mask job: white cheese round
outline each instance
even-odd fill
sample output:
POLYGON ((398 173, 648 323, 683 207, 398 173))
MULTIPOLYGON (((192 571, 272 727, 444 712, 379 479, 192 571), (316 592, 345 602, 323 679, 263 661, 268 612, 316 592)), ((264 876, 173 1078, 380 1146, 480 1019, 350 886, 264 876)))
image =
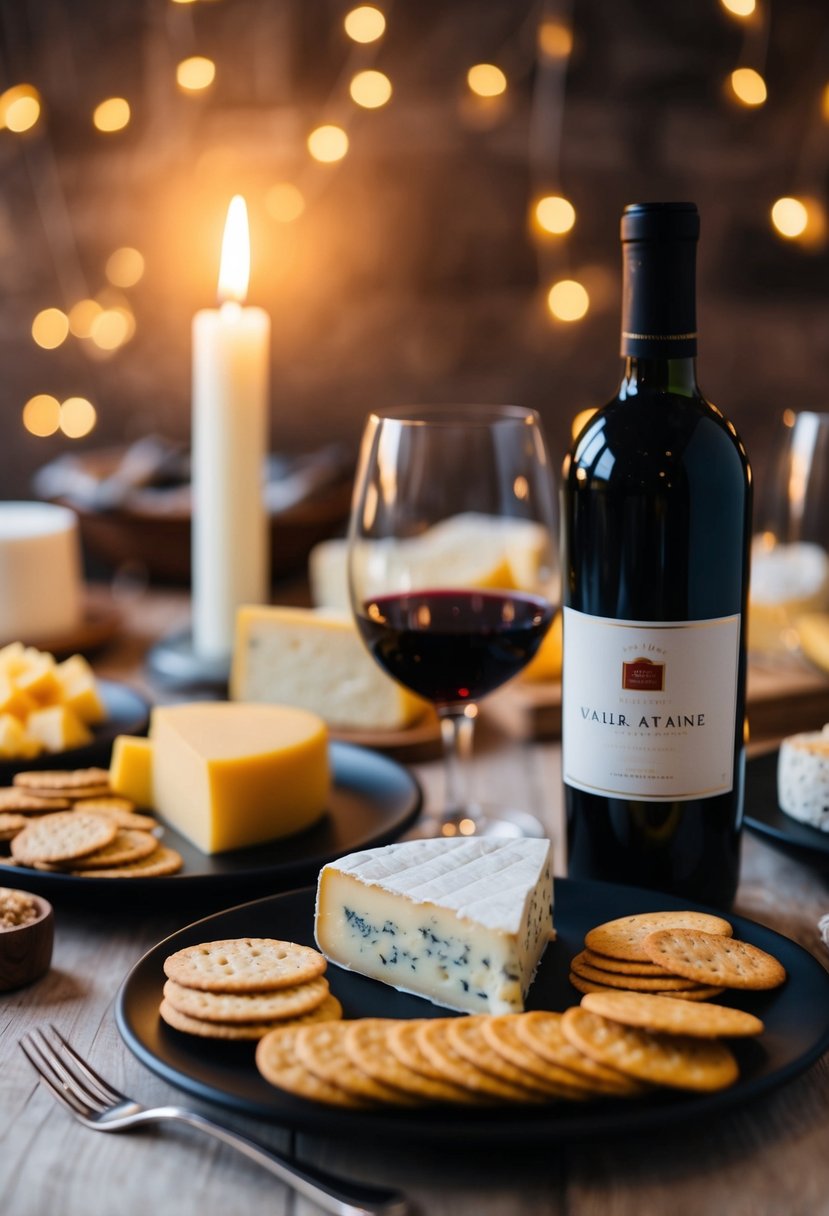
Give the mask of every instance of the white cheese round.
POLYGON ((0 502, 0 586, 4 590, 0 599, 0 641, 42 642, 69 633, 79 625, 82 614, 80 550, 76 515, 68 509, 45 502, 0 502))
POLYGON ((778 803, 782 811, 794 819, 823 831, 829 832, 829 725, 820 732, 801 733, 784 739, 780 748, 778 763, 778 803))

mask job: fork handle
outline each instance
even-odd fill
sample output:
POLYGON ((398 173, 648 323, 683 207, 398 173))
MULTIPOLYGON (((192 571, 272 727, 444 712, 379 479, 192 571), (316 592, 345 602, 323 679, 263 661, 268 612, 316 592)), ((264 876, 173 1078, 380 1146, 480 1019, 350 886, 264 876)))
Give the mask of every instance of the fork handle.
POLYGON ((333 1216, 406 1216, 410 1211, 409 1203, 403 1194, 392 1189, 374 1186, 333 1175, 309 1165, 301 1165, 291 1162, 255 1141, 195 1112, 173 1106, 154 1108, 153 1121, 170 1120, 180 1122, 203 1131, 240 1152, 333 1216))

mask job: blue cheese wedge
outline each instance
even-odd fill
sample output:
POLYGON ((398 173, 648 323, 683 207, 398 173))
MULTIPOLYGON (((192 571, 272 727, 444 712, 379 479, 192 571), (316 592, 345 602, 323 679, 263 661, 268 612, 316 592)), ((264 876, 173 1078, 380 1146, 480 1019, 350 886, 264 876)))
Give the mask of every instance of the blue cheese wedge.
POLYGON ((779 806, 783 812, 792 818, 824 832, 829 832, 829 726, 824 726, 822 732, 807 732, 787 737, 782 741, 779 754, 777 778, 779 806))
POLYGON ((315 922, 315 939, 323 955, 336 964, 453 1010, 499 1014, 520 1012, 540 960, 552 933, 552 861, 549 840, 449 839, 440 838, 399 843, 355 853, 325 866, 319 876, 315 922))

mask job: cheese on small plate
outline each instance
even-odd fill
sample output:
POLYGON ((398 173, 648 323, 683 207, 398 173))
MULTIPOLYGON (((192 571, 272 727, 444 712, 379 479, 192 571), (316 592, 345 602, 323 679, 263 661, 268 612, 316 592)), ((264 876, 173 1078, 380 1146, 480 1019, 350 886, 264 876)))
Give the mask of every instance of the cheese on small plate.
POLYGON ((822 831, 829 832, 829 726, 825 726, 821 732, 806 732, 787 737, 781 743, 778 761, 778 803, 781 810, 792 818, 822 831))
POLYGON ((549 840, 481 838, 413 840, 353 854, 324 866, 319 878, 314 931, 319 948, 331 962, 454 1010, 500 1014, 520 1011, 545 948, 552 935, 552 864, 549 840))
POLYGON ((384 673, 365 648, 350 615, 297 608, 246 606, 238 611, 230 687, 231 699, 255 703, 275 703, 296 706, 318 714, 330 727, 351 730, 383 731, 404 729, 425 714, 427 703, 401 686, 384 673))

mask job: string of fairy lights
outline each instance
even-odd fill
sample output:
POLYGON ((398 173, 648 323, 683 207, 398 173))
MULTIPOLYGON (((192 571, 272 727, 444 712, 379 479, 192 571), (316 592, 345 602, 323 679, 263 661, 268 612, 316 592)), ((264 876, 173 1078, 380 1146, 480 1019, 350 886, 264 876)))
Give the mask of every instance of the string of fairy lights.
MULTIPOLYGON (((586 283, 559 270, 567 260, 567 240, 577 224, 577 209, 560 185, 560 159, 567 72, 574 45, 572 0, 539 0, 535 41, 535 77, 530 156, 535 178, 527 222, 539 256, 539 273, 551 322, 569 325, 582 320, 590 311, 591 299, 586 283)), ((103 268, 106 284, 100 292, 44 308, 31 320, 31 338, 39 348, 51 352, 74 338, 91 358, 109 358, 131 341, 136 331, 136 319, 128 294, 142 279, 147 263, 141 251, 126 245, 111 251, 103 268)), ((723 84, 731 103, 756 110, 768 101, 765 67, 769 35, 771 0, 718 0, 723 9, 744 27, 741 60, 723 84)), ((22 410, 22 423, 30 435, 44 437, 60 433, 71 440, 87 436, 97 423, 97 409, 84 395, 62 400, 43 392, 27 400, 22 410)), ((816 192, 798 189, 773 201, 768 215, 773 231, 782 239, 809 248, 821 248, 827 232, 826 208, 816 192)), ((43 98, 34 83, 20 82, 0 93, 0 138, 23 137, 48 123, 43 98)), ((487 126, 494 125, 511 86, 505 55, 502 62, 470 63, 464 78, 468 101, 485 109, 487 126)), ((348 105, 363 111, 379 110, 391 102, 395 88, 386 72, 347 60, 348 105)), ((360 4, 343 13, 342 29, 347 42, 361 52, 382 46, 392 5, 360 4)), ((343 161, 351 149, 348 111, 337 122, 326 122, 308 131, 305 142, 311 164, 330 167, 343 161)), ((266 213, 275 223, 292 225, 306 212, 313 190, 304 180, 283 181, 267 186, 263 199, 266 213)), ((204 95, 216 82, 221 67, 205 55, 189 55, 175 65, 175 83, 183 98, 204 95)), ((126 96, 101 97, 88 117, 101 138, 114 139, 132 123, 134 109, 126 96)), ((824 129, 829 123, 829 86, 824 85, 812 119, 824 129)), ((168 0, 171 7, 200 4, 207 0, 168 0)))

